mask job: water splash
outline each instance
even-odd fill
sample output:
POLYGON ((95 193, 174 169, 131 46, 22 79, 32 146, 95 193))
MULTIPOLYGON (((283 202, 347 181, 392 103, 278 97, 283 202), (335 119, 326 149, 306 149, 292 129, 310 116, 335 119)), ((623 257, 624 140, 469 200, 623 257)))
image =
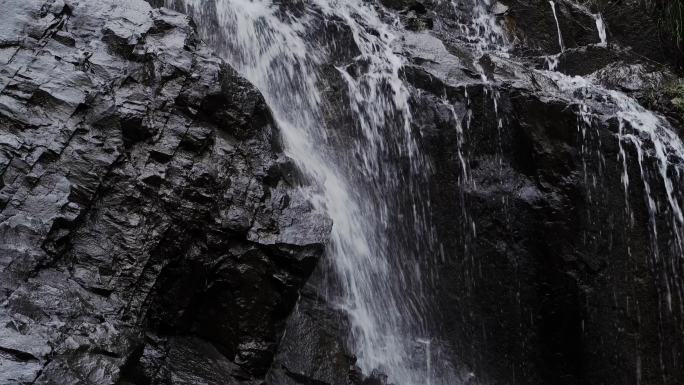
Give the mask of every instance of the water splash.
POLYGON ((557 70, 560 63, 560 58, 561 54, 559 53, 560 54, 548 55, 544 56, 544 58, 546 62, 548 70, 552 71, 556 71, 557 70))

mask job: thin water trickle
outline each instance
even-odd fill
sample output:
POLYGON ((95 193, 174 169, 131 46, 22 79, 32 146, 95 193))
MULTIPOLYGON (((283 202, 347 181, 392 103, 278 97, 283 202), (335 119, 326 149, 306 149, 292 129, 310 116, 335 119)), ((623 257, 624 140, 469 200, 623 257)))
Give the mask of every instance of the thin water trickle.
POLYGON ((599 40, 598 46, 607 47, 608 40, 606 26, 603 17, 602 13, 592 13, 589 8, 585 5, 572 0, 566 0, 565 3, 586 14, 590 15, 594 18, 599 40))
MULTIPOLYGON (((578 107, 578 128, 583 141, 582 146, 583 157, 588 155, 587 138, 595 123, 600 126, 613 119, 617 121, 618 127, 617 138, 620 158, 623 169, 621 177, 625 195, 625 211, 629 224, 634 225, 634 216, 630 209, 635 202, 630 202, 630 164, 636 163, 640 177, 644 200, 649 219, 652 267, 656 277, 661 281, 657 283, 660 301, 669 312, 673 312, 673 297, 677 295, 683 315, 684 286, 680 274, 680 267, 684 253, 684 218, 682 211, 684 196, 682 190, 684 170, 684 144, 666 119, 642 107, 637 101, 621 92, 604 88, 592 76, 582 77, 571 77, 556 71, 560 56, 565 49, 555 1, 550 2, 557 30, 560 53, 546 57, 548 71, 536 71, 556 84, 557 90, 550 90, 553 96, 578 107), (665 245, 658 239, 664 230, 669 240, 665 245), (635 159, 628 159, 628 152, 637 154, 635 159)), ((594 16, 601 46, 607 46, 607 34, 602 15, 594 14, 582 7, 582 11, 594 16)), ((499 47, 489 46, 487 54, 507 58, 508 47, 502 43, 499 47)), ((596 184, 595 178, 587 179, 589 171, 584 163, 585 184, 588 190, 596 184)), ((600 139, 594 146, 599 158, 598 166, 602 165, 602 150, 600 139)), ((476 12, 475 20, 495 19, 494 15, 486 15, 476 12)), ((631 248, 627 244, 627 249, 631 257, 631 248)), ((570 5, 580 7, 571 0, 570 5)), ((491 86, 488 78, 484 82, 491 86)), ((480 12, 487 8, 479 7, 480 12)))
POLYGON ((555 21, 557 29, 558 37, 558 41, 561 53, 565 51, 565 47, 562 36, 561 29, 556 9, 556 3, 552 0, 550 1, 549 1, 555 21))

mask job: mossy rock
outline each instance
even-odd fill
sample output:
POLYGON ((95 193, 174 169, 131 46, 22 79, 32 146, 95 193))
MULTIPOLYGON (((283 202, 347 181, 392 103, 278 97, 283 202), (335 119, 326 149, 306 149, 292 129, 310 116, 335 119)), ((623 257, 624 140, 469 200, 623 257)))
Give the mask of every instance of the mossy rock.
POLYGON ((684 98, 680 97, 678 97, 671 100, 674 105, 679 109, 683 111, 684 111, 684 98))
POLYGON ((680 113, 684 113, 684 80, 680 78, 676 85, 674 85, 665 90, 668 97, 671 97, 671 101, 674 106, 678 109, 680 113))

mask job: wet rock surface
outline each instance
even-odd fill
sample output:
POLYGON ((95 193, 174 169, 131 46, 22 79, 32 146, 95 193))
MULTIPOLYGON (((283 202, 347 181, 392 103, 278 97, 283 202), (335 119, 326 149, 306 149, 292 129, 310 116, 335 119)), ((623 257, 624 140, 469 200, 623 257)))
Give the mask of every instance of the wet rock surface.
MULTIPOLYGON (((583 131, 579 104, 559 94, 545 72, 546 63, 534 66, 537 57, 559 53, 557 29, 547 1, 501 1, 510 8, 498 17, 513 37, 511 61, 486 55, 479 62, 490 83, 480 84, 461 75, 457 80, 441 69, 439 64, 457 62, 449 54, 462 58, 461 74, 472 72, 458 31, 459 13, 450 15, 440 2, 434 3, 437 16, 433 32, 446 46, 438 56, 424 49, 433 38, 419 35, 408 40, 415 67, 407 69, 407 80, 414 86, 415 124, 423 135, 425 152, 431 156, 435 166, 432 189, 435 224, 447 256, 434 267, 438 272, 435 316, 441 321, 445 343, 453 348, 454 361, 467 363, 474 373, 471 383, 494 384, 599 384, 680 383, 684 378, 680 363, 684 354, 682 314, 663 294, 669 285, 660 262, 652 258, 659 253, 672 256, 673 271, 681 271, 681 261, 670 247, 676 237, 661 222, 655 225, 664 238, 653 241, 643 186, 624 188, 617 120, 608 116, 583 131)), ((677 78, 677 68, 656 63, 660 47, 668 47, 654 35, 621 34, 616 28, 609 35, 609 47, 600 46, 592 15, 568 2, 557 1, 557 7, 566 50, 561 56, 558 70, 569 75, 586 75, 605 87, 625 92, 666 116, 675 130, 681 132, 681 112, 662 100, 676 100, 664 90, 677 78)), ((627 150, 628 180, 640 180, 637 151, 631 146, 627 150)), ((622 25, 643 23, 644 15, 634 9, 621 11, 622 25)), ((456 2, 456 9, 466 12, 469 2, 456 2)), ((661 185, 655 195, 665 196, 661 185)))
MULTIPOLYGON (((445 143, 457 144, 456 132, 448 133, 454 119, 427 97, 419 102, 426 112, 431 104, 432 109, 425 119, 443 130, 426 138, 438 165, 433 197, 438 207, 448 209, 435 214, 448 257, 439 266, 442 295, 438 298, 445 339, 454 345, 460 361, 467 362, 477 375, 477 383, 490 384, 520 383, 531 384, 612 384, 662 381, 675 384, 683 377, 678 364, 682 345, 660 334, 665 327, 672 336, 680 335, 678 315, 668 311, 659 315, 661 283, 651 264, 650 236, 647 229, 631 226, 629 217, 619 214, 625 205, 621 187, 622 165, 617 162, 618 146, 608 127, 599 127, 592 141, 600 141, 604 160, 589 161, 589 170, 603 168, 603 174, 589 176, 599 178, 601 188, 587 188, 576 117, 563 101, 542 100, 523 90, 500 90, 499 110, 506 120, 501 130, 486 89, 471 88, 453 90, 449 98, 479 116, 467 130, 465 150, 469 160, 468 178, 465 183, 460 160, 452 153, 441 149, 445 143), (665 353, 672 364, 659 365, 663 346, 674 349, 665 353), (442 212, 460 212, 466 223, 442 212), (501 136, 499 144, 491 139, 501 136)), ((644 207, 633 207, 634 222, 648 223, 648 213, 644 207)), ((639 206, 643 193, 637 189, 630 191, 630 201, 639 206)))
POLYGON ((297 307, 288 321, 283 338, 280 342, 280 348, 267 378, 267 383, 292 385, 302 383, 341 385, 345 385, 355 381, 360 383, 362 377, 354 378, 354 367, 355 359, 346 346, 344 337, 348 331, 346 316, 343 312, 333 310, 325 300, 317 295, 315 287, 308 287, 299 299, 297 307))
POLYGON ((164 9, 153 9, 144 1, 72 1, 12 0, 3 2, 0 31, 0 384, 226 384, 256 381, 264 377, 299 290, 315 266, 330 229, 330 221, 314 211, 297 190, 299 182, 289 160, 283 155, 268 109, 259 93, 199 41, 186 16, 164 9))

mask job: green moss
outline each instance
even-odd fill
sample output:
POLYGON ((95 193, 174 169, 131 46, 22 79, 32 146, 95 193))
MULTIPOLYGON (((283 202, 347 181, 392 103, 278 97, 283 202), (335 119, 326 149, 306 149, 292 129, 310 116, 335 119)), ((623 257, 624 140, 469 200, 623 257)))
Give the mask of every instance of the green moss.
POLYGON ((680 97, 679 97, 672 99, 672 103, 680 110, 683 110, 684 112, 684 98, 680 97))
POLYGON ((666 86, 664 90, 664 93, 667 99, 669 99, 672 104, 680 113, 684 112, 684 79, 680 79, 666 86))

